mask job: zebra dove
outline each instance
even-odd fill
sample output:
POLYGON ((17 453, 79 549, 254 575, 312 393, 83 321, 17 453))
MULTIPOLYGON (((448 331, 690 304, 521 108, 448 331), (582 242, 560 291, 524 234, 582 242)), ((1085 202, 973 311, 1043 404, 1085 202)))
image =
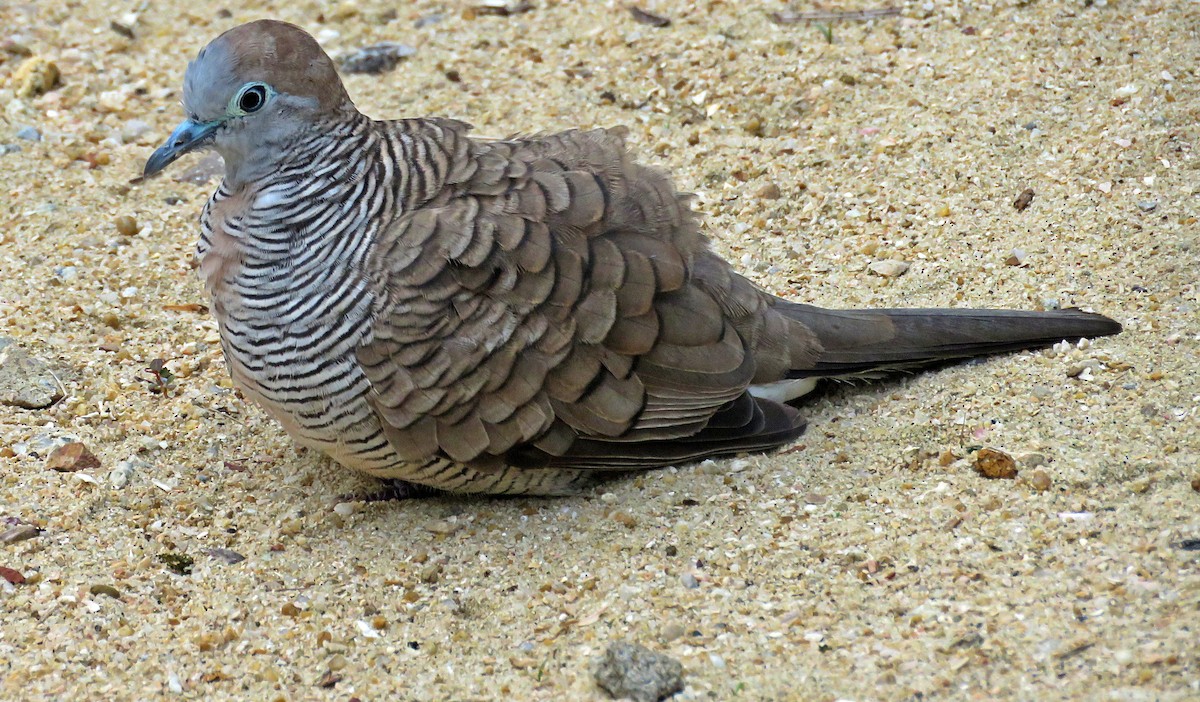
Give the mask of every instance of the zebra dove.
POLYGON ((664 173, 635 161, 618 130, 589 130, 501 140, 472 139, 467 124, 449 119, 372 120, 357 111, 327 54, 309 34, 291 24, 263 19, 231 29, 208 44, 185 71, 183 102, 187 118, 146 162, 145 177, 153 176, 186 152, 209 147, 225 157, 226 176, 203 210, 198 256, 232 378, 298 441, 366 474, 450 491, 503 494, 565 494, 591 484, 600 476, 778 447, 801 435, 806 422, 789 403, 823 378, 874 377, 882 372, 1117 333, 1121 325, 1104 316, 1073 310, 1046 312, 949 309, 832 310, 785 301, 757 288, 709 249, 693 210, 664 173))

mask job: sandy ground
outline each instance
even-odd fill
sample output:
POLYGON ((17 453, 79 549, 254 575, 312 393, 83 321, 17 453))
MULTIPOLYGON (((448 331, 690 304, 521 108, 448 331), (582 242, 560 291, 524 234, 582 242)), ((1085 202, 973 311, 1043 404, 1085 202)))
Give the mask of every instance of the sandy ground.
POLYGON ((0 409, 0 530, 33 524, 40 535, 0 547, 0 564, 25 576, 22 585, 0 579, 0 699, 603 700, 588 665, 613 639, 634 640, 684 663, 684 700, 1066 699, 1175 700, 1200 698, 1200 491, 1198 254, 1200 5, 1178 2, 905 3, 900 17, 832 24, 831 43, 817 26, 773 24, 780 2, 655 2, 645 6, 674 20, 664 29, 636 23, 618 2, 547 2, 514 17, 473 16, 465 2, 347 2, 322 12, 322 3, 142 3, 38 3, 0 5, 0 142, 22 147, 0 156, 0 333, 51 363, 67 395, 49 410, 0 409), (445 115, 471 120, 484 135, 625 123, 639 151, 697 193, 716 247, 772 292, 831 306, 1082 306, 1119 318, 1126 333, 1081 348, 1019 354, 869 386, 838 388, 807 403, 812 427, 793 451, 649 473, 573 499, 437 499, 366 504, 339 500, 372 484, 297 448, 280 429, 231 390, 192 260, 198 211, 216 183, 127 183, 181 116, 178 88, 187 59, 222 29, 268 14, 306 26, 336 55, 382 39, 406 42, 419 51, 390 74, 347 79, 358 105, 372 116, 445 115), (61 86, 40 97, 17 98, 22 46, 61 69, 61 86), (70 474, 47 469, 47 449, 66 436, 81 440, 102 466, 70 474), (1018 480, 986 480, 971 468, 973 449, 1003 449, 1022 461, 1018 480), (156 357, 176 376, 164 395, 142 380, 156 357), (875 276, 868 265, 891 258, 912 264, 899 278, 875 276), (193 557, 190 575, 172 573, 162 554, 193 557), (1023 212, 1012 203, 1028 187, 1035 197, 1023 212), (41 142, 17 138, 22 127, 39 129, 41 142))

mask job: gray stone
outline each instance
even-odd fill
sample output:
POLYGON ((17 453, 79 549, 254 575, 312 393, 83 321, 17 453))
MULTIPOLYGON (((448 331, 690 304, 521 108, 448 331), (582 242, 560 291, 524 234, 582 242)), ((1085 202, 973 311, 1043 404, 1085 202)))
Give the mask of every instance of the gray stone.
POLYGON ((399 61, 416 53, 416 48, 395 42, 383 42, 374 45, 362 48, 340 59, 341 68, 347 73, 355 73, 378 74, 393 70, 399 61))
POLYGON ((179 182, 184 182, 196 185, 203 185, 214 178, 223 176, 225 172, 224 162, 222 157, 214 151, 205 155, 196 163, 181 173, 175 180, 179 182))
POLYGON ((31 126, 25 126, 18 130, 14 136, 19 139, 36 142, 41 140, 42 136, 39 130, 31 126))
POLYGON ((682 675, 683 669, 679 661, 636 644, 625 642, 613 642, 604 653, 593 662, 593 675, 598 685, 615 698, 626 698, 641 702, 657 702, 683 689, 682 675))
POLYGON ((151 125, 144 120, 136 119, 132 119, 125 122, 121 128, 121 138, 123 143, 134 143, 138 141, 152 130, 151 125))
POLYGON ((61 385, 51 370, 49 365, 37 358, 32 356, 14 344, 11 339, 0 338, 0 404, 28 409, 42 409, 50 406, 63 397, 61 385))

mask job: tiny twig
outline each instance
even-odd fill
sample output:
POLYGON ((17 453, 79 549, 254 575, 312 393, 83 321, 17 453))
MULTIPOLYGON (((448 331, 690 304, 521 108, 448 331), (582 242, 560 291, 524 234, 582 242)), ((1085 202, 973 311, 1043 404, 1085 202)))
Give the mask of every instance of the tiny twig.
POLYGON ((872 10, 852 11, 820 11, 798 12, 788 11, 771 13, 770 16, 773 21, 779 24, 790 24, 813 21, 828 22, 842 20, 866 20, 900 15, 900 7, 887 7, 872 10))

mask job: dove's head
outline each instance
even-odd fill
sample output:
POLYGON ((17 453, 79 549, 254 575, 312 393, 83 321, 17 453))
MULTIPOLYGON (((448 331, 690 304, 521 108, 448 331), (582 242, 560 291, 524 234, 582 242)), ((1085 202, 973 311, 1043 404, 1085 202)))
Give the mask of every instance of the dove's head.
POLYGON ((155 175, 185 153, 202 148, 216 149, 225 159, 227 176, 253 177, 254 173, 244 171, 269 170, 293 138, 326 118, 355 110, 332 61, 311 35, 295 25, 273 20, 259 20, 230 29, 209 43, 188 66, 184 79, 183 104, 187 117, 145 163, 144 177, 155 175))

